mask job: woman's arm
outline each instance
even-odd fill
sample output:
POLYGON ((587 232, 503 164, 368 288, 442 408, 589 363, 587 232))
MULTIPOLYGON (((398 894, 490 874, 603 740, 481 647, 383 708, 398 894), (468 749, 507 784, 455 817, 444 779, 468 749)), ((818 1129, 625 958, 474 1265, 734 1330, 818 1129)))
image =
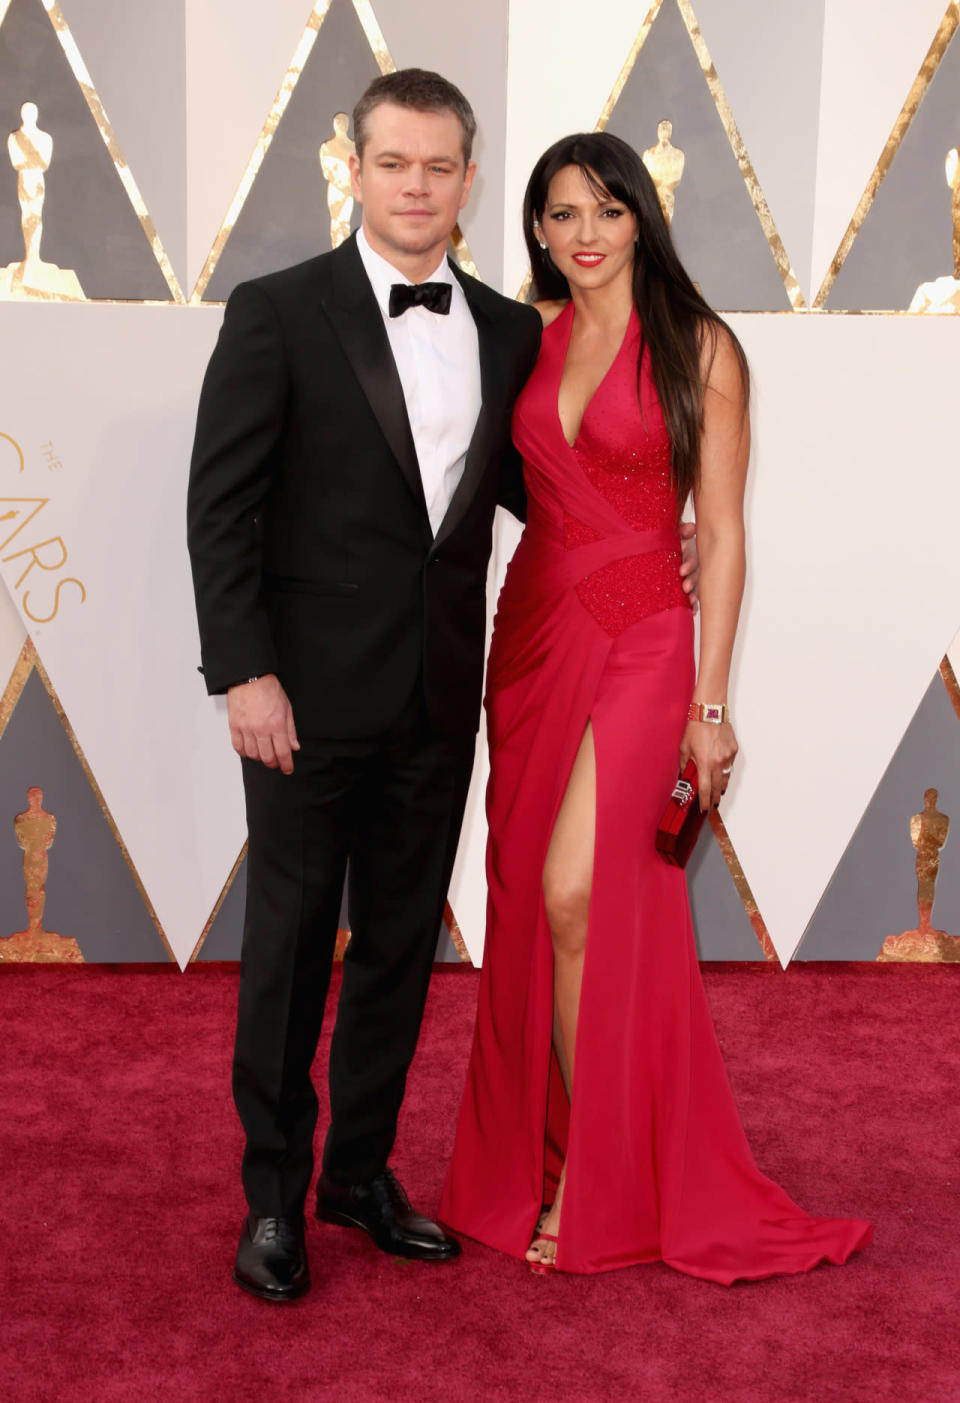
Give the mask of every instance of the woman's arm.
MULTIPOLYGON (((707 354, 712 354, 705 391, 700 476, 695 498, 700 569, 699 589, 701 617, 699 666, 693 701, 697 703, 727 703, 729 671, 745 577, 743 504, 750 435, 742 367, 734 345, 724 328, 718 328, 715 349, 708 345, 707 354)), ((717 803, 728 782, 726 773, 739 749, 731 723, 689 721, 680 748, 681 769, 691 755, 697 764, 701 808, 717 803)))

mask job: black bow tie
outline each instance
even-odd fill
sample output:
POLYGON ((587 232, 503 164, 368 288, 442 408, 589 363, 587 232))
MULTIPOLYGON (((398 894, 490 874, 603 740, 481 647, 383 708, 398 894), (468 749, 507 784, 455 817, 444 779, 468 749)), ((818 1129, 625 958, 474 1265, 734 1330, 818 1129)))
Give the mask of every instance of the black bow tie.
POLYGON ((452 293, 452 285, 448 282, 427 282, 416 285, 395 284, 390 287, 389 314, 391 318, 398 317, 411 307, 422 306, 439 315, 447 315, 450 309, 452 293))

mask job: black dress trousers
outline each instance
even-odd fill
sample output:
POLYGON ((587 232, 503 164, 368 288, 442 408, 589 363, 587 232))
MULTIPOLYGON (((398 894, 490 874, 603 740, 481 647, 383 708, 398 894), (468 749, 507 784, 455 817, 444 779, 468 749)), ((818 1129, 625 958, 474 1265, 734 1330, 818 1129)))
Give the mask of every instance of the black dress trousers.
POLYGON ((475 737, 439 737, 427 722, 420 688, 391 728, 371 739, 322 741, 303 739, 290 776, 251 760, 243 760, 248 830, 247 893, 233 1077, 235 1102, 247 1137, 242 1172, 249 1207, 256 1216, 294 1216, 302 1211, 311 1178, 318 1099, 310 1076, 328 992, 345 873, 349 862, 348 906, 352 936, 347 949, 330 1062, 331 1121, 324 1150, 324 1171, 344 1183, 365 1183, 384 1168, 394 1140, 398 1113, 419 1030, 473 764, 475 737))

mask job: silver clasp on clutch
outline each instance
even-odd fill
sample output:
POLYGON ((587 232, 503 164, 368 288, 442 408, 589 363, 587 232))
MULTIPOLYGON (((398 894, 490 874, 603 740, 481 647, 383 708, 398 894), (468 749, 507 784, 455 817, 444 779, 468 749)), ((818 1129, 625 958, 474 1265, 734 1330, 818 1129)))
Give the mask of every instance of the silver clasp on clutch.
POLYGON ((694 791, 693 786, 688 780, 678 779, 671 796, 682 805, 686 805, 693 796, 694 791))

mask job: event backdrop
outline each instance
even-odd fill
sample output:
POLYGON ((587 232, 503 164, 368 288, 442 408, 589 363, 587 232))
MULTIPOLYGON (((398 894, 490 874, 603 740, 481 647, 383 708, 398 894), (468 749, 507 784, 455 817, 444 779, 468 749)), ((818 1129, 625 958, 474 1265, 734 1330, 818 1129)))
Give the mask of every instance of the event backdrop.
MULTIPOLYGON (((731 700, 742 748, 731 790, 691 862, 691 894, 703 958, 960 958, 960 864, 950 861, 949 824, 960 816, 960 571, 956 409, 960 315, 960 8, 936 0, 598 0, 489 0, 483 7, 422 0, 300 0, 0 0, 0 575, 0 960, 131 961, 236 958, 243 918, 244 827, 238 769, 227 739, 223 704, 203 694, 184 536, 184 489, 199 385, 230 289, 240 280, 331 248, 359 222, 345 178, 353 102, 376 73, 411 64, 437 68, 463 87, 477 109, 479 175, 452 249, 465 268, 510 295, 525 295, 526 270, 518 214, 526 175, 544 146, 570 130, 607 128, 645 153, 688 270, 740 335, 752 365, 754 444, 748 498, 750 569, 731 700)), ((483 948, 483 740, 438 957, 480 960, 483 948)), ((499 522, 489 589, 491 606, 518 533, 509 518, 499 522)))

